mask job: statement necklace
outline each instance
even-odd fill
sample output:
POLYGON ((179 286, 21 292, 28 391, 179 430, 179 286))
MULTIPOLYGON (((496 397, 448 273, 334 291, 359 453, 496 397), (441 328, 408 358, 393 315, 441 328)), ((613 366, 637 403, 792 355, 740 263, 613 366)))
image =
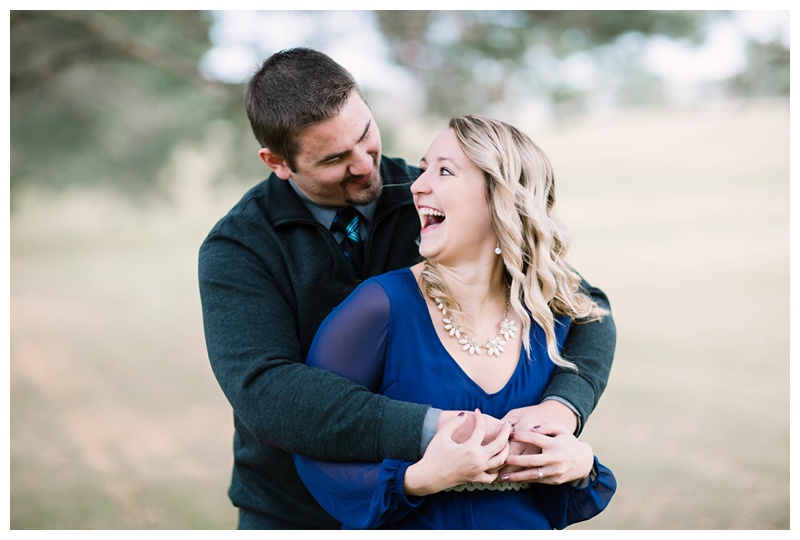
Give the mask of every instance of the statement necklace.
POLYGON ((469 335, 457 320, 455 316, 448 314, 448 307, 445 300, 435 298, 433 299, 443 316, 444 327, 452 338, 458 339, 463 351, 467 351, 471 355, 480 355, 483 348, 487 350, 489 356, 495 356, 499 357, 501 352, 504 352, 507 342, 515 338, 516 330, 515 321, 508 319, 509 305, 509 290, 507 286, 506 295, 506 300, 504 320, 500 324, 500 329, 497 335, 487 340, 486 345, 481 345, 474 336, 469 335))

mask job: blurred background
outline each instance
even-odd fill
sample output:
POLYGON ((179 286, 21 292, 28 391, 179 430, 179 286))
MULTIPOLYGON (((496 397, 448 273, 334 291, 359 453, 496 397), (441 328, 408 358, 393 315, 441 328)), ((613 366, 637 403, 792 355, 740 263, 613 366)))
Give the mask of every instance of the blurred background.
POLYGON ((619 491, 603 515, 575 529, 788 529, 790 524, 789 229, 789 11, 461 11, 10 11, 10 528, 15 529, 231 529, 237 517, 226 496, 232 461, 232 413, 211 372, 205 350, 196 274, 197 250, 208 231, 247 189, 267 176, 240 102, 245 81, 263 59, 284 47, 309 46, 323 50, 350 70, 361 84, 382 131, 384 153, 416 163, 452 114, 483 113, 509 122, 527 131, 549 156, 555 167, 560 213, 572 237, 571 263, 610 297, 618 330, 618 348, 610 383, 582 436, 618 477, 619 491))

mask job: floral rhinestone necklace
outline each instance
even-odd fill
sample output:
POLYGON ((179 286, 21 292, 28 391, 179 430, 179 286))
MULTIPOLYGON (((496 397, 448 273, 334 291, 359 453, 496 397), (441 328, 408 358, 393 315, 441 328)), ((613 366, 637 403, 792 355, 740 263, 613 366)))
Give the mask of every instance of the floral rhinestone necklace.
POLYGON ((442 320, 446 331, 462 345, 462 350, 467 352, 471 355, 480 355, 482 349, 486 349, 489 356, 494 356, 499 357, 501 353, 505 351, 505 346, 507 342, 515 338, 516 330, 515 321, 508 319, 509 307, 509 289, 507 286, 504 320, 499 323, 500 329, 497 335, 488 339, 484 345, 480 344, 475 337, 467 333, 453 314, 448 314, 448 307, 445 300, 437 298, 432 298, 444 317, 442 320))

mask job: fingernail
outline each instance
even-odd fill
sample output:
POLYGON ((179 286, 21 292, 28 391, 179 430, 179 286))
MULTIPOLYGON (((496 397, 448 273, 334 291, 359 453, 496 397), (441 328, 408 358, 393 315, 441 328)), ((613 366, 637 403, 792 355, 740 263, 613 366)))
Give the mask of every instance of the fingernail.
POLYGON ((540 431, 541 430, 541 426, 539 425, 532 427, 532 430, 540 431))
POLYGON ((466 413, 462 411, 462 412, 458 414, 459 417, 463 417, 465 414, 466 413))
POLYGON ((502 475, 501 478, 502 481, 509 481, 510 476, 508 475, 502 475))

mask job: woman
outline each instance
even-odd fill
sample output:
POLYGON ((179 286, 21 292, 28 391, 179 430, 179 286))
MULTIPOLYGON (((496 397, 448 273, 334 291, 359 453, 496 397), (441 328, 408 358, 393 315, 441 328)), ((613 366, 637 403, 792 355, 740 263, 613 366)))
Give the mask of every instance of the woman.
POLYGON ((529 138, 511 126, 476 115, 451 119, 448 129, 434 140, 421 163, 422 174, 411 188, 421 221, 420 264, 366 280, 321 326, 306 362, 331 370, 389 397, 430 404, 441 409, 476 411, 448 421, 434 437, 419 463, 386 460, 380 464, 319 462, 295 456, 301 478, 321 505, 347 528, 377 528, 492 529, 560 528, 593 517, 606 506, 617 486, 612 473, 595 459, 589 446, 558 426, 511 427, 509 421, 500 429, 490 429, 483 414, 498 418, 538 402, 555 365, 572 365, 558 353, 574 320, 601 318, 603 311, 579 290, 580 277, 565 263, 566 244, 563 231, 555 219, 553 174, 547 158, 529 138))

